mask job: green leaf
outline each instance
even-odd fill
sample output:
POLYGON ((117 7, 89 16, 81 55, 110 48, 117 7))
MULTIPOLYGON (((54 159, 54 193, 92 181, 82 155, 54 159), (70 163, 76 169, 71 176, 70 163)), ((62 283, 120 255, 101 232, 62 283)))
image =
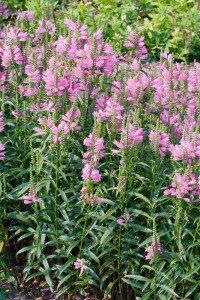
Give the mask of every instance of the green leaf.
POLYGON ((177 295, 179 294, 177 294, 169 287, 165 285, 159 285, 160 288, 166 291, 171 295, 176 296, 174 297, 181 298, 177 295))
POLYGON ((188 273, 184 276, 182 277, 182 281, 188 279, 195 273, 200 269, 200 265, 199 265, 194 268, 188 273))
POLYGON ((131 274, 133 275, 126 275, 125 278, 130 278, 141 281, 148 281, 149 279, 145 277, 138 275, 137 275, 131 274))
POLYGON ((6 297, 3 289, 1 287, 0 290, 0 299, 2 300, 6 300, 6 297))
POLYGON ((100 245, 105 245, 109 240, 113 238, 113 235, 111 235, 113 231, 114 228, 116 227, 117 223, 115 220, 106 230, 103 235, 100 241, 100 245))
POLYGON ((140 199, 144 201, 150 205, 151 208, 152 205, 150 199, 149 199, 143 195, 139 193, 135 192, 132 194, 137 197, 136 198, 140 199))

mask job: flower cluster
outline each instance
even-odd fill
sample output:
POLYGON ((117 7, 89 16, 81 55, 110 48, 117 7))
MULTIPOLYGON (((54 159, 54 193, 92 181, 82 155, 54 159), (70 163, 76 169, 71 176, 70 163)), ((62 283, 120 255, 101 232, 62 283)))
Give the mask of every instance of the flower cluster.
POLYGON ((129 34, 128 38, 124 45, 124 47, 133 49, 133 51, 134 57, 139 59, 144 60, 147 58, 147 50, 144 44, 144 37, 142 37, 138 34, 135 32, 131 31, 129 27, 128 26, 129 34))
POLYGON ((199 164, 200 162, 200 134, 197 134, 193 132, 192 134, 187 137, 189 138, 184 137, 180 140, 180 144, 178 145, 170 145, 169 151, 170 149, 173 159, 173 160, 177 161, 181 160, 186 162, 187 164, 191 164, 196 159, 199 164))
POLYGON ((179 199, 182 199, 187 202, 191 202, 192 200, 196 202, 200 201, 199 195, 200 197, 200 176, 196 177, 195 174, 190 171, 189 171, 184 174, 182 174, 176 170, 173 180, 170 187, 164 191, 165 196, 166 195, 171 195, 179 199))
POLYGON ((158 253, 158 254, 162 254, 163 253, 161 247, 160 242, 157 242, 156 246, 155 244, 153 244, 145 248, 145 252, 147 252, 147 255, 145 257, 146 260, 151 260, 154 256, 154 251, 158 253))
POLYGON ((103 158, 105 154, 105 151, 104 140, 105 139, 96 137, 95 133, 91 133, 88 138, 84 138, 84 145, 87 146, 89 151, 85 152, 83 156, 83 162, 85 165, 82 171, 82 177, 84 181, 91 180, 95 182, 97 182, 101 181, 101 175, 97 169, 99 159, 103 158))
POLYGON ((149 140, 151 145, 156 145, 155 149, 156 150, 157 150, 156 148, 158 148, 160 154, 163 158, 166 154, 167 150, 168 150, 170 145, 169 134, 165 133, 158 133, 155 131, 151 131, 149 135, 149 140))
POLYGON ((117 140, 114 140, 113 144, 119 148, 117 150, 113 148, 112 153, 115 154, 120 153, 121 148, 122 149, 131 148, 134 144, 137 145, 141 143, 143 139, 143 128, 141 128, 135 129, 134 125, 130 123, 129 125, 128 123, 128 128, 123 128, 121 131, 121 139, 119 143, 117 140))
POLYGON ((81 190, 81 194, 80 199, 84 201, 89 201, 90 205, 93 206, 95 204, 99 204, 103 202, 104 200, 104 198, 98 197, 91 192, 88 191, 87 187, 83 187, 81 190))
POLYGON ((28 195, 25 195, 23 196, 24 204, 28 205, 26 204, 31 204, 35 202, 42 202, 42 199, 38 197, 36 193, 33 189, 29 189, 29 191, 28 195))
POLYGON ((79 259, 78 257, 74 264, 75 269, 80 269, 80 275, 78 276, 81 276, 85 270, 87 270, 88 267, 83 263, 85 262, 84 259, 79 259))
POLYGON ((132 216, 128 213, 126 214, 125 214, 118 219, 117 218, 117 223, 120 225, 124 225, 125 221, 129 221, 131 217, 132 216))
POLYGON ((8 8, 7 10, 7 5, 3 3, 0 3, 0 17, 1 15, 7 17, 9 16, 8 8))

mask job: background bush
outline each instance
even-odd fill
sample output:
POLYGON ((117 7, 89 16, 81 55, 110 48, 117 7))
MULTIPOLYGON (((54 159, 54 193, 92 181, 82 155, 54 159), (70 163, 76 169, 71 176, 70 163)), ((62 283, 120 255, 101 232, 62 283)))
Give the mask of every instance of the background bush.
POLYGON ((175 59, 181 61, 191 61, 200 59, 200 31, 199 27, 200 19, 200 4, 198 0, 160 0, 162 1, 140 0, 136 1, 132 0, 108 0, 76 1, 69 1, 27 0, 19 1, 8 0, 6 1, 12 11, 28 9, 34 11, 37 20, 43 16, 44 12, 49 13, 52 9, 57 11, 57 16, 60 16, 59 12, 72 19, 87 25, 90 33, 94 32, 98 27, 102 29, 105 40, 109 41, 117 51, 124 52, 123 44, 126 38, 126 29, 128 25, 133 29, 137 29, 140 34, 145 37, 145 42, 149 52, 149 61, 155 60, 159 59, 160 52, 165 51, 173 54, 175 59))

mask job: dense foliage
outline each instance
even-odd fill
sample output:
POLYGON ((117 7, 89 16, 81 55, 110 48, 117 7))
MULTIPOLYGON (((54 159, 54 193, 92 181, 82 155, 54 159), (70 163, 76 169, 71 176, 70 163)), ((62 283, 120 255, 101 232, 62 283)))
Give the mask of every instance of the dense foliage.
POLYGON ((137 29, 140 35, 144 36, 149 53, 149 60, 159 60, 159 56, 161 51, 172 53, 174 58, 178 61, 191 61, 200 59, 200 32, 199 28, 200 16, 200 4, 199 0, 136 0, 99 0, 85 1, 37 0, 27 0, 19 1, 7 0, 6 2, 14 13, 19 9, 33 10, 37 21, 45 14, 49 14, 53 10, 55 15, 59 16, 64 13, 66 17, 73 19, 74 21, 83 23, 87 25, 90 33, 94 33, 100 27, 103 31, 104 39, 111 43, 114 49, 121 53, 125 52, 123 46, 126 39, 126 27, 130 25, 133 30, 137 29))
MULTIPOLYGON (((46 282, 54 296, 60 299, 81 295, 87 300, 94 296, 98 299, 198 299, 200 292, 200 259, 199 255, 200 239, 199 231, 200 185, 200 63, 195 63, 190 69, 182 63, 174 63, 171 55, 162 52, 160 62, 146 70, 143 65, 148 53, 143 38, 129 27, 123 45, 124 55, 115 52, 110 44, 104 41, 102 31, 98 29, 90 36, 87 26, 65 17, 54 23, 54 19, 41 18, 36 24, 33 11, 23 11, 17 15, 16 25, 1 30, 0 56, 0 134, 0 278, 9 280, 22 289, 28 289, 36 283, 41 287, 46 282)), ((6 6, 0 5, 1 18, 5 18, 9 15, 6 6)))

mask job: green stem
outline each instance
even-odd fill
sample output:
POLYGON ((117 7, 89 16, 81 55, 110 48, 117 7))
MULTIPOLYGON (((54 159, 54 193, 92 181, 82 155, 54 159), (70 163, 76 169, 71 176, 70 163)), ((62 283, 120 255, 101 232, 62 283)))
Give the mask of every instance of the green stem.
POLYGON ((82 233, 80 246, 79 251, 79 257, 80 257, 82 250, 84 240, 86 229, 88 218, 90 210, 89 204, 88 207, 87 212, 84 219, 84 225, 82 233))
POLYGON ((121 279, 120 273, 121 265, 120 257, 121 251, 121 233, 122 229, 120 225, 120 227, 118 239, 118 253, 117 262, 118 278, 119 292, 120 300, 123 300, 122 295, 121 279))
POLYGON ((57 144, 56 159, 56 185, 55 189, 54 206, 55 222, 56 237, 57 239, 58 233, 58 197, 59 181, 59 157, 60 149, 59 144, 57 144))

